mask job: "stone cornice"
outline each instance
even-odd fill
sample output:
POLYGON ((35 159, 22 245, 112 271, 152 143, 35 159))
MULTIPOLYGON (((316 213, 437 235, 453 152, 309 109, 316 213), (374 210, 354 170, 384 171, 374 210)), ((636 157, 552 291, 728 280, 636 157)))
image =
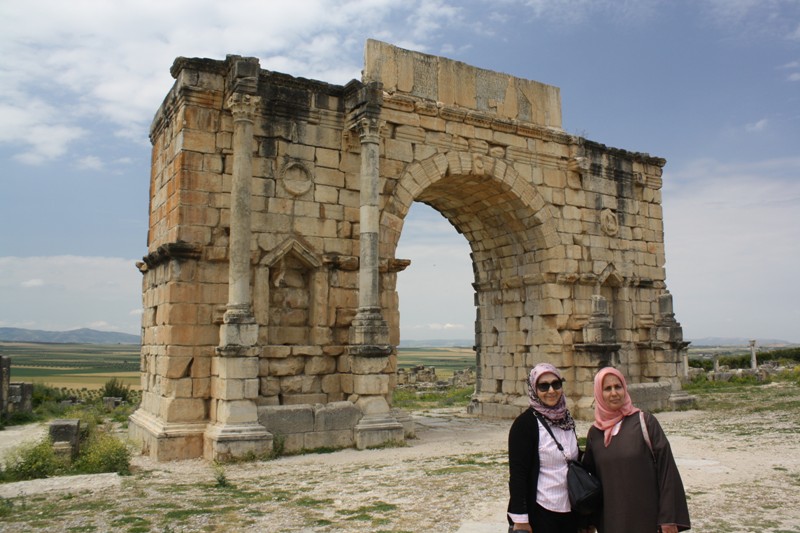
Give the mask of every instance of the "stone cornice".
POLYGON ((150 253, 142 258, 142 261, 136 263, 137 267, 142 273, 154 267, 172 260, 196 260, 200 258, 202 253, 202 247, 197 244, 187 243, 182 241, 178 241, 173 243, 169 243, 159 246, 156 251, 150 253))

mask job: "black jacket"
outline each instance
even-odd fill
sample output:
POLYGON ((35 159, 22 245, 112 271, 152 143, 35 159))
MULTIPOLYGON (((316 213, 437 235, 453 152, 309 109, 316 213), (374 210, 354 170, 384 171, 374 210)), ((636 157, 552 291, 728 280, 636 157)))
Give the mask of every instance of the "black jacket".
POLYGON ((538 452, 539 436, 538 423, 533 411, 530 407, 517 417, 510 428, 508 445, 509 469, 509 488, 510 498, 507 512, 515 514, 522 514, 531 513, 535 506, 537 492, 539 468, 539 456, 538 452))

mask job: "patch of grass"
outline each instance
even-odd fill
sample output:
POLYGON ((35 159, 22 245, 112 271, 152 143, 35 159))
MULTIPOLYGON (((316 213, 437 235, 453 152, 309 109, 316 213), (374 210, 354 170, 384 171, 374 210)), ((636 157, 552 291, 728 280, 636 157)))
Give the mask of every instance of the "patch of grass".
POLYGON ((466 406, 470 403, 472 395, 474 394, 474 387, 466 387, 462 388, 451 388, 439 390, 419 392, 407 389, 395 389, 393 396, 393 406, 404 409, 415 409, 439 407, 449 407, 466 406))
POLYGON ((377 501, 372 504, 359 507, 357 509, 349 510, 345 509, 337 510, 337 514, 344 515, 346 520, 372 520, 371 513, 388 513, 397 509, 396 505, 387 503, 382 501, 377 501))
POLYGON ((192 516, 217 513, 217 510, 212 508, 193 508, 191 509, 178 509, 169 511, 164 514, 164 518, 171 520, 183 521, 192 516))
POLYGON ((445 475, 458 474, 478 470, 478 468, 474 466, 457 465, 455 466, 451 466, 430 470, 426 470, 426 475, 431 476, 445 475))
POLYGON ((310 497, 302 497, 292 502, 294 505, 302 507, 316 507, 322 505, 326 505, 334 503, 332 499, 317 499, 310 497))
POLYGON ((400 448, 409 446, 408 442, 402 441, 396 441, 392 440, 383 443, 371 446, 366 447, 366 449, 375 450, 379 449, 383 449, 400 448))
POLYGON ((143 518, 136 516, 127 515, 114 520, 111 523, 111 525, 118 526, 122 526, 127 525, 143 527, 145 526, 149 526, 150 522, 143 518))
POLYGON ((213 465, 214 472, 214 476, 216 483, 216 488, 231 488, 232 486, 225 473, 223 465, 215 461, 213 465))
POLYGON ((0 498, 0 518, 4 518, 9 516, 12 514, 14 506, 13 502, 9 499, 4 498, 0 498))

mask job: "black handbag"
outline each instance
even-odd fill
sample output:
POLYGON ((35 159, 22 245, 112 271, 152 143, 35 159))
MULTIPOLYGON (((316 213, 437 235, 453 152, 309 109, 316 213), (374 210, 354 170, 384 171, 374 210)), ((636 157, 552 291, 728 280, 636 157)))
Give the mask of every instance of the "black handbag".
POLYGON ((568 466, 567 481, 568 494, 572 510, 580 515, 589 515, 599 510, 602 504, 602 487, 599 479, 594 475, 581 463, 568 458, 561 444, 556 438, 544 418, 537 413, 537 417, 553 439, 559 450, 564 456, 568 466))

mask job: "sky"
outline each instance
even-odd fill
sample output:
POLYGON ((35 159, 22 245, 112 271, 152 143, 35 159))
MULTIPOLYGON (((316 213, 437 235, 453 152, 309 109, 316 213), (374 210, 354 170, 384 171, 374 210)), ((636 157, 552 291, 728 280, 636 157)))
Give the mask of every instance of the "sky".
MULTIPOLYGON (((223 59, 229 54, 258 57, 263 68, 340 85, 359 78, 367 38, 560 87, 564 130, 606 145, 665 158, 663 195, 667 282, 685 338, 736 337, 800 340, 800 0, 363 0, 230 0, 0 1, 0 326, 57 331, 86 328, 139 334, 141 317, 141 275, 133 264, 146 253, 150 156, 149 125, 172 82, 169 69, 177 56, 223 59)), ((440 214, 416 203, 405 223, 397 256, 413 262, 399 277, 401 339, 471 339, 474 331, 473 281, 467 242, 440 214)))

